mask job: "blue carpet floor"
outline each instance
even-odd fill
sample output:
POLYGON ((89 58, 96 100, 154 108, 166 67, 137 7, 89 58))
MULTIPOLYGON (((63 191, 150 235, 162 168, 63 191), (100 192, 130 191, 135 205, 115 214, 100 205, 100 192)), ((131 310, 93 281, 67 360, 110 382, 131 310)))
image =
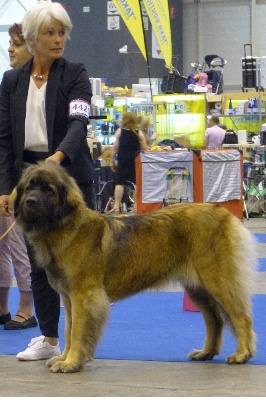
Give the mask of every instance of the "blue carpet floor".
MULTIPOLYGON (((261 272, 266 272, 266 258, 258 258, 258 271, 261 272)), ((255 238, 258 243, 266 243, 266 234, 254 234, 255 238)))
POLYGON ((258 243, 266 243, 266 234, 254 234, 255 238, 258 243))
MULTIPOLYGON (((110 318, 96 352, 96 358, 101 359, 132 360, 183 362, 187 361, 187 355, 193 348, 202 348, 205 334, 205 329, 202 315, 198 312, 187 312, 182 310, 183 293, 163 292, 147 292, 114 304, 111 310, 110 318)), ((253 299, 254 303, 254 329, 258 338, 256 355, 250 362, 251 364, 266 365, 266 348, 265 343, 266 321, 266 295, 255 295, 253 299)), ((34 328, 18 331, 6 331, 0 325, 0 354, 6 354, 13 355, 25 349, 31 338, 40 335, 39 328, 34 328)), ((224 345, 221 354, 211 362, 223 363, 227 356, 235 351, 236 341, 227 329, 224 334, 224 345)), ((14 315, 18 302, 18 292, 17 288, 11 288, 10 309, 14 315)), ((61 350, 64 346, 64 308, 61 308, 60 324, 59 328, 61 350)))
POLYGON ((266 259, 264 258, 259 258, 257 259, 258 263, 258 271, 261 272, 266 272, 266 259))

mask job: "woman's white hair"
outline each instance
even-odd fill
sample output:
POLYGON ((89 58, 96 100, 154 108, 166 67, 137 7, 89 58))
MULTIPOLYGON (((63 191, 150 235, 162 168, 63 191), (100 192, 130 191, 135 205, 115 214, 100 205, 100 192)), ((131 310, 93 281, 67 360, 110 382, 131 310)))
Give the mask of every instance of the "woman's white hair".
POLYGON ((50 0, 40 0, 38 4, 32 7, 25 15, 22 22, 22 30, 23 36, 26 42, 29 49, 31 50, 31 46, 29 44, 29 39, 37 39, 38 34, 41 28, 45 25, 51 23, 52 20, 56 20, 60 22, 66 30, 67 39, 69 36, 73 26, 71 22, 70 18, 67 12, 62 5, 62 4, 55 2, 54 3, 50 0))

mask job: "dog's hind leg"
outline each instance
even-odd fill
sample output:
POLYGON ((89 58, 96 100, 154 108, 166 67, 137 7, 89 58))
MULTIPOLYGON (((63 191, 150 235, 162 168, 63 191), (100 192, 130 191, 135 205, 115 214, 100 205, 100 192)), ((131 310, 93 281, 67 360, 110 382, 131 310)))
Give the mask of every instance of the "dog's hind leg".
POLYGON ((223 321, 221 315, 223 315, 232 327, 237 339, 237 351, 228 357, 227 362, 230 364, 242 364, 247 362, 255 353, 255 334, 252 329, 252 321, 250 315, 250 309, 249 296, 243 292, 241 293, 241 289, 238 284, 234 287, 231 283, 226 290, 217 290, 215 294, 210 294, 205 291, 202 292, 202 289, 196 290, 187 289, 192 300, 198 307, 202 313, 206 324, 206 337, 203 349, 192 351, 189 356, 190 359, 197 360, 205 360, 212 359, 215 354, 218 354, 222 343, 222 333, 223 321))
POLYGON ((110 304, 105 292, 104 289, 98 287, 96 288, 86 289, 82 290, 81 288, 70 294, 72 323, 71 330, 71 343, 65 360, 55 362, 50 368, 51 372, 63 372, 67 373, 72 372, 77 372, 83 369, 85 365, 86 358, 93 358, 95 348, 99 340, 108 315, 110 304))
POLYGON ((226 359, 229 364, 242 364, 247 362, 254 355, 256 347, 256 336, 252 329, 252 320, 250 315, 251 311, 251 305, 248 293, 246 293, 238 282, 232 281, 226 292, 220 291, 219 297, 217 296, 219 303, 224 310, 227 317, 228 321, 232 327, 237 339, 237 351, 226 359))
POLYGON ((256 336, 252 328, 251 309, 252 311, 251 295, 253 290, 253 285, 255 280, 253 267, 255 267, 255 260, 253 260, 252 254, 248 245, 242 246, 240 254, 231 263, 234 273, 230 274, 225 290, 220 290, 217 294, 217 299, 224 310, 233 329, 237 339, 237 351, 226 359, 229 364, 242 364, 247 362, 252 356, 253 358, 256 348, 256 336), (243 249, 247 250, 246 254, 243 249))
POLYGON ((236 313, 236 315, 233 310, 233 313, 230 313, 230 318, 234 327, 236 334, 238 343, 236 353, 232 354, 226 359, 229 364, 242 364, 247 362, 250 358, 254 356, 256 348, 255 342, 256 336, 252 328, 252 322, 251 318, 247 315, 243 315, 236 313))
POLYGON ((206 336, 203 349, 201 350, 193 350, 189 355, 190 360, 211 360, 214 356, 219 354, 222 343, 223 320, 220 314, 219 308, 216 301, 210 295, 207 291, 202 288, 195 288, 187 287, 186 289, 191 299, 201 312, 204 318, 205 323, 206 327, 206 336))
MULTIPOLYGON (((202 312, 205 320, 207 333, 205 344, 203 349, 200 353, 194 352, 189 357, 193 359, 207 359, 205 354, 209 349, 210 343, 215 349, 215 341, 211 338, 215 338, 217 345, 219 342, 219 336, 221 333, 221 316, 225 317, 225 322, 229 323, 233 329, 231 330, 235 333, 237 340, 237 348, 236 352, 228 357, 227 362, 230 364, 242 364, 247 362, 255 353, 255 334, 252 329, 251 308, 250 294, 247 290, 245 283, 241 282, 241 277, 236 274, 231 274, 222 280, 217 276, 211 279, 212 284, 208 288, 208 297, 202 300, 196 291, 190 290, 189 293, 193 300, 202 312), (203 303, 207 300, 207 306, 203 303), (218 324, 216 328, 212 325, 218 324), (212 303, 208 300, 212 298, 212 303)), ((237 271, 237 263, 232 267, 237 271)))

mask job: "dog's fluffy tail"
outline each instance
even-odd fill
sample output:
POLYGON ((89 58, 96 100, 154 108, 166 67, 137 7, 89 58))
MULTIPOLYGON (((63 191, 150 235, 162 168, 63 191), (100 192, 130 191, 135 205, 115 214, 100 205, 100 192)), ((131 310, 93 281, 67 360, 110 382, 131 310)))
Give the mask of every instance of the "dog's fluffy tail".
POLYGON ((232 238, 235 242, 235 265, 237 265, 238 270, 236 271, 237 277, 239 281, 239 286, 244 292, 250 296, 255 293, 256 282, 257 262, 257 243, 254 236, 242 225, 244 224, 235 219, 234 224, 236 225, 236 229, 232 230, 232 238))

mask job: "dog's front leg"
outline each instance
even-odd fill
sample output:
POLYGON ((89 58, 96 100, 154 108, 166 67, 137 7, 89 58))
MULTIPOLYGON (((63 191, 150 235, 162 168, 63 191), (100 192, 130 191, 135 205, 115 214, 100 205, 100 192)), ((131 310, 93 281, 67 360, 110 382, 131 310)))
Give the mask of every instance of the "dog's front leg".
POLYGON ((108 315, 110 304, 105 292, 102 288, 91 288, 84 291, 74 291, 70 296, 72 322, 70 348, 66 350, 63 354, 67 354, 66 359, 57 361, 50 368, 51 372, 63 372, 67 373, 72 372, 77 372, 83 369, 85 365, 86 358, 92 359, 93 357, 95 348, 99 340, 108 315))
POLYGON ((71 309, 71 303, 69 297, 65 295, 62 295, 63 302, 65 311, 65 347, 63 352, 61 356, 57 356, 53 357, 46 362, 46 366, 50 367, 59 361, 64 361, 67 357, 71 344, 71 328, 72 324, 71 309))

